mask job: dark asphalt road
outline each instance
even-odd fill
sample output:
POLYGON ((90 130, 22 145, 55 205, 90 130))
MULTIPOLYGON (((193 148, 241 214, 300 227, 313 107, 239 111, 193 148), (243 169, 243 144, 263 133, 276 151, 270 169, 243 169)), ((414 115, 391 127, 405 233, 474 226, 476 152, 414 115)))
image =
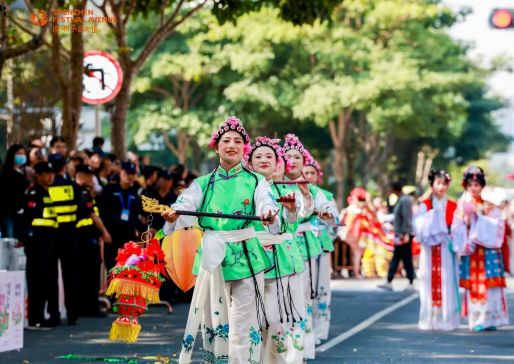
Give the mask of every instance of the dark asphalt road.
MULTIPOLYGON (((367 328, 317 356, 315 363, 332 364, 398 363, 415 364, 445 363, 480 364, 501 364, 514 363, 514 326, 509 326, 495 332, 477 333, 469 332, 466 325, 462 324, 459 330, 451 333, 437 332, 424 332, 417 329, 419 301, 416 299, 379 320, 367 328)), ((51 332, 35 332, 25 331, 25 348, 14 352, 0 353, 0 364, 13 364, 86 363, 82 360, 72 361, 55 359, 59 356, 71 353, 81 356, 108 357, 161 356, 170 357, 172 363, 177 361, 188 309, 188 305, 176 305, 172 315, 168 315, 164 307, 152 306, 148 314, 144 315, 141 320, 142 328, 138 342, 130 345, 110 342, 106 337, 115 315, 101 319, 81 319, 79 327, 62 326, 51 332)), ((395 292, 355 291, 334 291, 332 308, 333 314, 331 333, 329 340, 347 331, 378 312, 407 297, 413 293, 395 292)), ((154 359, 137 359, 138 364, 154 364, 160 360, 154 359)), ((514 293, 508 293, 508 305, 514 309, 514 293)), ((201 353, 196 346, 195 350, 194 363, 200 363, 201 353)), ((514 316, 511 312, 511 322, 514 322, 514 316)))

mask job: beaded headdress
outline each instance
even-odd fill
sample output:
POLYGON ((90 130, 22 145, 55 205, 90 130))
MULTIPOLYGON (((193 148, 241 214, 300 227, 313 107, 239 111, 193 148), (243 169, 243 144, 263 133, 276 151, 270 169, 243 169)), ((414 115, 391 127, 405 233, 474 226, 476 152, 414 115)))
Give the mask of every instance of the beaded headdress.
POLYGON ((285 142, 283 147, 284 153, 288 153, 286 152, 290 150, 296 150, 303 154, 304 160, 304 165, 308 165, 308 163, 312 157, 310 155, 298 138, 295 134, 287 134, 285 137, 285 142))
POLYGON ((323 175, 322 171, 321 173, 321 168, 319 164, 306 149, 306 153, 307 153, 309 157, 309 161, 307 162, 306 166, 310 166, 314 167, 317 171, 318 175, 317 183, 321 183, 322 182, 321 178, 323 175))
POLYGON ((217 131, 213 132, 209 146, 209 147, 214 148, 215 144, 219 141, 223 134, 230 131, 235 131, 239 133, 243 137, 244 143, 244 153, 247 154, 251 151, 250 137, 245 130, 240 120, 234 116, 231 116, 226 119, 224 123, 217 131))
POLYGON ((255 143, 251 147, 250 152, 244 155, 244 159, 246 160, 245 165, 248 166, 250 160, 252 155, 257 148, 265 146, 270 147, 274 151, 277 158, 281 158, 284 160, 286 167, 286 172, 289 172, 290 166, 291 164, 282 147, 279 145, 280 139, 276 138, 272 139, 267 137, 257 137, 255 143))

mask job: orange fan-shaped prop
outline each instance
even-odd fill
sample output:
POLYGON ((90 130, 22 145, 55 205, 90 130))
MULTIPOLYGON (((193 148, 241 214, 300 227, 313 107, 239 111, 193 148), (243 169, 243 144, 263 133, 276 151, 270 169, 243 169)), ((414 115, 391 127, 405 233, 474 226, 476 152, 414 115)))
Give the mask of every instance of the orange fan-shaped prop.
POLYGON ((203 233, 197 228, 187 228, 176 231, 165 237, 162 243, 162 249, 165 254, 166 265, 169 275, 178 287, 185 292, 194 287, 197 278, 192 274, 194 262, 197 250, 200 245, 203 233))

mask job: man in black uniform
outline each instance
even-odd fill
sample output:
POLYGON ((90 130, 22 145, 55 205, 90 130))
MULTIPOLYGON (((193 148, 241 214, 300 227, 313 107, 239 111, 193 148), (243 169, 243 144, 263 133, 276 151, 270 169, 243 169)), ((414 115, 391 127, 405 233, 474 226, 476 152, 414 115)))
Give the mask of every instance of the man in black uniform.
POLYGON ((120 174, 120 181, 106 186, 103 192, 103 197, 101 214, 104 218, 104 222, 112 237, 112 244, 105 246, 104 256, 106 268, 109 270, 114 267, 116 263, 115 259, 117 255, 118 249, 122 248, 124 244, 130 241, 137 241, 138 235, 137 230, 139 222, 139 214, 141 210, 141 202, 138 194, 139 184, 135 184, 136 174, 136 167, 134 163, 124 162, 120 174))
POLYGON ((98 301, 100 285, 101 251, 100 238, 102 238, 106 244, 111 244, 111 236, 107 231, 99 215, 99 211, 95 201, 92 197, 91 192, 94 188, 94 172, 90 165, 80 165, 76 167, 76 182, 78 186, 80 205, 85 206, 82 213, 78 216, 78 220, 76 225, 77 231, 78 259, 78 280, 81 293, 81 298, 79 304, 80 317, 99 317, 104 316, 98 310, 98 301))
POLYGON ((52 200, 47 189, 53 184, 55 175, 53 165, 48 162, 39 162, 34 166, 36 182, 27 192, 23 206, 24 210, 18 246, 25 246, 25 252, 27 257, 26 268, 26 273, 28 293, 28 315, 29 323, 28 330, 50 330, 54 327, 52 323, 44 319, 44 311, 48 296, 50 284, 51 266, 51 260, 55 252, 55 237, 58 224, 52 200))
POLYGON ((68 323, 70 325, 76 325, 79 316, 78 307, 78 292, 77 267, 76 263, 77 251, 76 233, 77 215, 85 207, 80 204, 78 187, 76 183, 66 177, 66 160, 64 156, 60 154, 51 154, 48 159, 53 165, 56 173, 54 182, 49 189, 49 193, 54 203, 56 213, 59 226, 57 230, 56 243, 56 253, 52 262, 52 273, 50 294, 48 308, 48 312, 51 316, 50 320, 56 325, 60 325, 58 261, 60 261, 68 323))

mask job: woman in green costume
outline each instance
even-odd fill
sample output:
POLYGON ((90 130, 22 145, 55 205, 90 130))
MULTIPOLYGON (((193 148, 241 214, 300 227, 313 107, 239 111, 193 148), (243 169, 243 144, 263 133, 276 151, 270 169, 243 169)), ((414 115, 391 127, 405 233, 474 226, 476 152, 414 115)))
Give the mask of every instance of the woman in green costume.
MULTIPOLYGON (((327 226, 323 220, 317 219, 317 236, 322 246, 323 253, 317 257, 316 264, 317 277, 316 282, 316 287, 318 287, 318 294, 314 301, 313 308, 313 317, 314 331, 317 344, 321 343, 321 340, 327 340, 330 326, 331 308, 331 293, 330 289, 331 269, 330 258, 331 254, 334 250, 333 238, 330 233, 333 232, 332 227, 327 226)), ((320 166, 314 158, 309 154, 310 158, 309 162, 303 168, 303 174, 308 181, 315 186, 320 183, 322 174, 320 166)), ((338 211, 332 193, 323 189, 318 187, 330 204, 329 210, 338 222, 338 211)))
MULTIPOLYGON (((190 309, 179 360, 181 364, 190 364, 194 345, 200 323, 202 330, 204 354, 204 363, 225 364, 260 364, 261 342, 261 331, 268 326, 264 309, 264 272, 273 267, 255 234, 255 228, 265 227, 270 234, 279 234, 282 222, 275 216, 280 212, 269 184, 264 177, 248 170, 241 165, 242 156, 250 151, 250 139, 238 118, 230 117, 212 137, 210 146, 220 155, 220 164, 212 173, 198 178, 180 195, 172 207, 177 210, 194 211, 241 216, 241 219, 198 217, 198 224, 205 232, 196 258, 193 272, 198 276, 190 309), (263 221, 244 220, 244 215, 259 215, 263 221), (264 221, 269 216, 271 221, 264 221)), ((162 214, 166 221, 164 232, 167 236, 174 231, 194 224, 197 217, 181 215, 171 211, 162 214)))
MULTIPOLYGON (((328 226, 333 226, 335 222, 334 217, 330 210, 331 205, 319 188, 309 184, 309 187, 314 199, 314 210, 317 211, 317 216, 313 215, 307 218, 301 220, 294 237, 297 244, 308 269, 302 274, 303 278, 305 306, 307 314, 306 319, 306 334, 304 358, 311 360, 315 358, 315 337, 313 329, 312 308, 315 299, 320 293, 319 287, 316 286, 316 258, 324 252, 320 242, 317 237, 317 219, 323 219, 328 226)), ((288 179, 292 181, 299 180, 304 180, 302 172, 303 167, 309 162, 310 156, 298 138, 293 134, 288 134, 285 138, 284 150, 290 161, 290 170, 286 175, 288 179)), ((299 190, 299 184, 291 184, 287 186, 295 192, 299 190)))
MULTIPOLYGON (((270 139, 266 137, 258 137, 250 152, 245 158, 250 169, 264 176, 269 183, 275 198, 278 199, 284 196, 292 201, 279 203, 279 207, 283 206, 281 235, 271 235, 262 228, 256 229, 256 235, 275 267, 265 274, 265 309, 270 327, 263 332, 263 348, 261 358, 263 363, 288 364, 301 364, 303 360, 304 339, 305 333, 301 328, 302 322, 303 301, 294 303, 288 278, 304 271, 305 266, 300 253, 293 239, 293 234, 296 229, 298 219, 308 217, 312 212, 314 206, 312 196, 307 185, 302 185, 298 194, 284 190, 280 191, 273 181, 273 174, 283 156, 283 149, 278 145, 279 139, 270 139)), ((303 298, 302 293, 298 296, 303 298)))

